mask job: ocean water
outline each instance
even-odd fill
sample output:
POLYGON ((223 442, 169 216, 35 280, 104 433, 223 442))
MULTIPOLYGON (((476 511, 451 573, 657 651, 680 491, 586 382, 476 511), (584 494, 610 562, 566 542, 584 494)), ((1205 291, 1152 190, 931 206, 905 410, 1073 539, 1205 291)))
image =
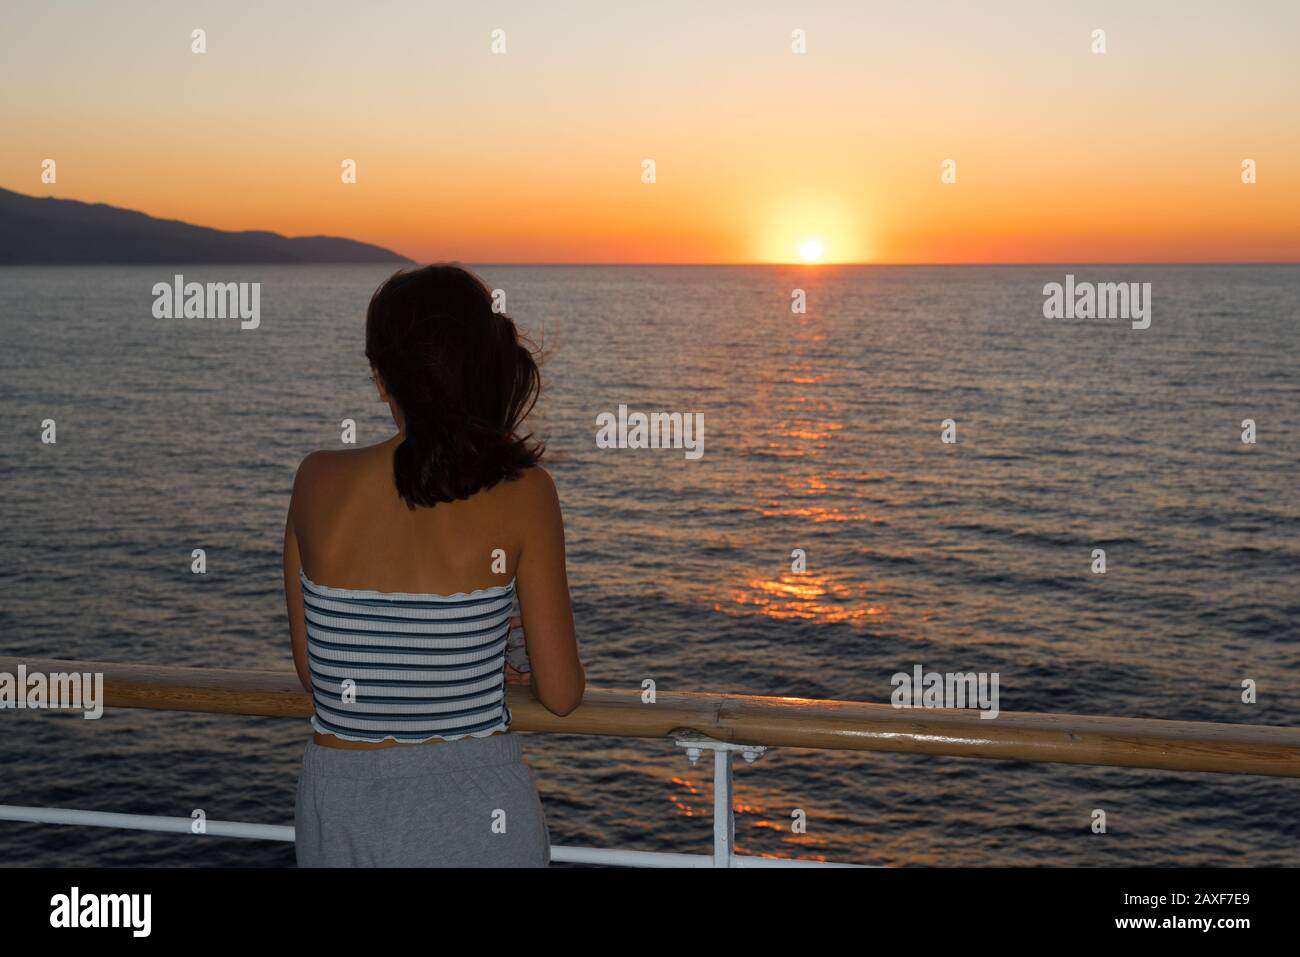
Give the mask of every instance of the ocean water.
MULTIPOLYGON (((896 671, 997 671, 1003 710, 1300 725, 1300 499, 1299 267, 502 267, 479 269, 547 354, 540 429, 565 510, 574 608, 592 686, 689 690, 888 701, 896 671), (1081 280, 1151 282, 1151 328, 1117 320, 1044 320, 1042 287, 1070 272, 1081 280), (704 413, 706 452, 596 448, 596 415, 618 408, 704 413), (1241 443, 1242 419, 1257 421, 1258 444, 1241 443), (1092 549, 1106 549, 1107 573, 1091 573, 1092 549), (807 314, 791 313, 793 289, 807 291, 807 314), (1241 703, 1242 680, 1257 682, 1258 703, 1241 703), (940 442, 943 419, 956 420, 957 443, 940 442), (792 573, 792 550, 806 551, 807 573, 792 573)), ((360 267, 0 268, 0 654, 235 668, 290 668, 278 565, 284 512, 295 466, 310 449, 339 446, 341 420, 354 418, 362 444, 388 436, 387 410, 372 395, 361 345, 364 305, 388 268, 360 267), (152 286, 176 272, 196 281, 261 281, 261 323, 152 318, 152 286), (208 574, 190 574, 191 549, 207 549, 208 574), (57 446, 38 439, 45 418, 57 420, 57 446)), ((778 749, 735 772, 739 851, 893 865, 1255 865, 1300 864, 1300 780, 778 749), (807 834, 790 833, 793 809, 807 813, 807 834), (1107 811, 1107 834, 1089 830, 1095 808, 1107 811)), ((100 722, 66 714, 0 711, 0 803, 290 823, 306 721, 109 710, 100 722)), ((556 843, 706 853, 711 845, 710 777, 669 742, 529 735, 525 743, 556 843)), ((0 864, 288 865, 290 845, 0 822, 0 864)))

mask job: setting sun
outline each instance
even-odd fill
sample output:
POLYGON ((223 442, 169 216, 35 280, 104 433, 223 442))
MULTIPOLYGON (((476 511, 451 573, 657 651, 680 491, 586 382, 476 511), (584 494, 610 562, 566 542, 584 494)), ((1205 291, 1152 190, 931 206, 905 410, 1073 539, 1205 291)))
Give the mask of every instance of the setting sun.
POLYGON ((820 260, 824 253, 824 245, 820 240, 813 238, 802 242, 799 248, 801 257, 805 262, 814 262, 820 260))

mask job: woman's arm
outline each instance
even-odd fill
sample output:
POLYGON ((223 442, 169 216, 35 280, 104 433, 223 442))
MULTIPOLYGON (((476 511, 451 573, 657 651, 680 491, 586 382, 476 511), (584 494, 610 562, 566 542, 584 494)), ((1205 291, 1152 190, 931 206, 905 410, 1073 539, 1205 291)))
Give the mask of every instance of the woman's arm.
POLYGON ((516 583, 531 672, 530 684, 537 699, 552 713, 563 716, 575 709, 581 702, 585 689, 585 673, 579 658, 567 579, 563 522, 557 492, 549 474, 536 466, 523 477, 521 516, 523 537, 516 573, 516 583))
POLYGON ((300 502, 301 487, 304 483, 305 459, 295 477, 294 487, 285 527, 283 554, 283 573, 292 652, 296 672, 303 687, 309 693, 313 692, 307 654, 307 640, 303 598, 300 579, 301 561, 295 526, 296 509, 295 504, 300 502))

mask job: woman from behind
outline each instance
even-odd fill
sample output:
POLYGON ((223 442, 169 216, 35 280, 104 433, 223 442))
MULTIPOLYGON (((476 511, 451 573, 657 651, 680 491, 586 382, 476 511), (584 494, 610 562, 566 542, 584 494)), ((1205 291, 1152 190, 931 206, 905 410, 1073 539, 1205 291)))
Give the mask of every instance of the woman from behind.
POLYGON ((537 363, 510 318, 493 310, 492 294, 477 277, 456 266, 436 265, 397 273, 377 289, 366 315, 366 352, 380 399, 389 405, 398 432, 383 443, 354 450, 315 452, 304 459, 296 475, 285 533, 283 566, 295 670, 316 704, 297 792, 296 843, 299 866, 546 866, 550 842, 538 794, 522 755, 505 698, 505 654, 513 604, 519 607, 531 669, 527 680, 536 699, 559 716, 579 706, 585 688, 568 592, 562 519, 554 483, 538 464, 542 449, 523 428, 541 387, 537 363))

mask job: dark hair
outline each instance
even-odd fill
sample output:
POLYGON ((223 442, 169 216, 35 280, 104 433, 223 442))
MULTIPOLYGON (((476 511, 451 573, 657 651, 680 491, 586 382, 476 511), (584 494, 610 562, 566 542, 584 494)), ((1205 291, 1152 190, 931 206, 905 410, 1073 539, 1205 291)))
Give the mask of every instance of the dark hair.
POLYGON ((479 278, 457 265, 439 264, 397 272, 378 288, 367 309, 365 354, 404 416, 405 439, 394 452, 394 479, 398 493, 411 509, 467 498, 479 491, 517 477, 540 460, 544 447, 529 434, 517 434, 536 403, 540 389, 540 371, 532 350, 508 315, 493 310, 493 294, 479 278))

